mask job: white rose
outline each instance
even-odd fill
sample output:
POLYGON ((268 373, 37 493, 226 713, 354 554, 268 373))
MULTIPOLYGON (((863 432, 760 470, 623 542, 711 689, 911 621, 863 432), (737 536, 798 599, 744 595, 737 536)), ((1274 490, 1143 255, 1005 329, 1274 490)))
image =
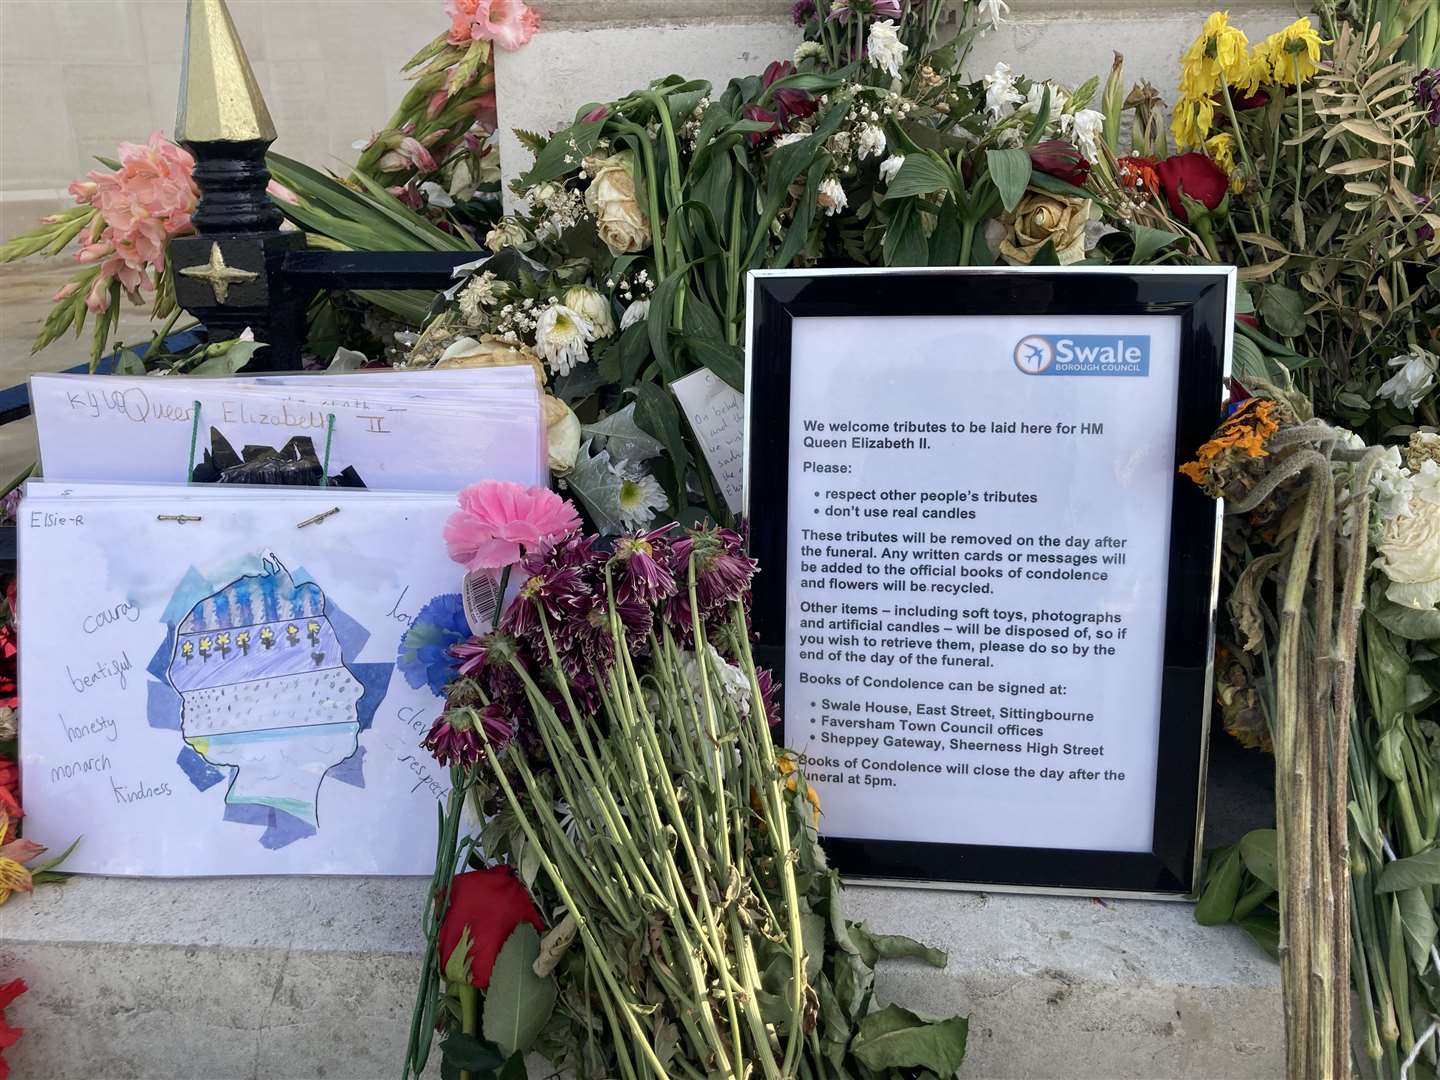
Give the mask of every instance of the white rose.
POLYGON ((616 326, 610 300, 596 289, 581 285, 575 285, 566 290, 563 299, 564 305, 577 312, 588 320, 594 329, 595 338, 605 338, 615 334, 616 326))
POLYGON ((583 164, 592 181, 585 193, 585 204, 596 219, 597 233, 613 255, 639 252, 649 247, 651 242, 650 224, 637 199, 633 152, 625 151, 609 157, 586 157, 583 164))
POLYGON ((1440 604, 1440 504, 1420 500, 1413 505, 1411 513, 1394 518, 1385 523, 1377 548, 1380 556, 1375 565, 1391 580, 1385 594, 1393 602, 1414 609, 1431 609, 1440 604))
POLYGON ((574 466, 578 455, 581 438, 581 425, 573 411, 563 402, 552 395, 544 394, 541 401, 547 429, 547 463, 551 473, 562 474, 569 472, 574 466))

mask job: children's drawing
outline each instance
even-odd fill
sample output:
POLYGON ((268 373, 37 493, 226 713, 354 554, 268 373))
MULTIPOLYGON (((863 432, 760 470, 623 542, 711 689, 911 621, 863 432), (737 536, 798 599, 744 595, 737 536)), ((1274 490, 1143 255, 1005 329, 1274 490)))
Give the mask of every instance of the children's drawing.
MULTIPOLYGON (((217 588, 198 584, 203 580, 193 569, 172 600, 167 621, 172 629, 150 668, 179 697, 178 724, 184 745, 177 763, 201 791, 227 778, 225 820, 267 826, 260 842, 273 849, 315 833, 320 826, 321 793, 326 776, 364 787, 361 738, 386 690, 393 664, 356 664, 355 656, 370 634, 332 604, 318 583, 293 574, 276 560, 266 558, 259 573, 243 573, 217 588)), ((153 726, 175 726, 174 696, 151 695, 153 726)))

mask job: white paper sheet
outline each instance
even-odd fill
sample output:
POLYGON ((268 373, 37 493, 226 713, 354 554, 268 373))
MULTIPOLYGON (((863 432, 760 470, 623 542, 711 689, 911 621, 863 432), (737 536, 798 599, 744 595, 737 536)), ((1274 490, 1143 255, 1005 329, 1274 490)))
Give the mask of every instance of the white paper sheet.
POLYGON ((707 369, 702 369, 671 382, 670 386, 687 417, 731 513, 740 514, 743 504, 744 456, 744 396, 707 369))
POLYGON ((113 376, 37 375, 30 380, 44 475, 51 480, 80 481, 130 480, 184 482, 189 474, 192 453, 197 464, 212 445, 212 428, 238 453, 248 444, 280 448, 296 437, 307 439, 318 461, 328 452, 331 476, 351 466, 368 489, 453 491, 485 477, 529 484, 546 482, 544 432, 537 389, 529 369, 499 368, 453 373, 414 373, 407 376, 267 376, 254 379, 128 378, 113 376))
POLYGON ((437 494, 162 487, 138 495, 134 484, 97 496, 89 485, 41 484, 20 506, 20 677, 27 717, 21 745, 28 836, 56 850, 82 836, 66 869, 85 873, 176 876, 260 874, 428 874, 433 863, 437 803, 448 791, 448 774, 418 745, 441 708, 444 645, 465 633, 458 569, 446 556, 441 532, 454 498, 437 494), (414 625, 431 649, 401 656, 402 639, 414 625), (303 529, 298 523, 339 504, 341 511, 303 529), (181 524, 156 517, 177 512, 202 519, 181 524))

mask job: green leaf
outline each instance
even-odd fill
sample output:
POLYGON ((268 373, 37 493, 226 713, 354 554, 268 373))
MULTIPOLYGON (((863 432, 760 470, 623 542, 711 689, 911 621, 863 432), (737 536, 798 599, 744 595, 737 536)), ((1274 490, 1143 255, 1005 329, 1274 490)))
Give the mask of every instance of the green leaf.
POLYGON ((737 391, 744 392, 744 360, 742 350, 714 337, 692 337, 687 343, 695 359, 737 391))
POLYGON ((826 924, 822 916, 813 912, 801 915, 801 927, 803 944, 805 952, 805 969, 807 981, 813 985, 819 975, 825 957, 824 952, 826 924))
POLYGON ((953 1077, 964 1061, 969 1021, 962 1017, 940 1020, 928 1020, 905 1008, 894 1004, 863 1017, 852 1045, 852 1052, 858 1061, 869 1069, 912 1068, 928 1069, 942 1077, 953 1077))
POLYGON ((1279 934, 1279 924, 1278 915, 1270 908, 1262 908, 1235 921, 1272 959, 1278 960, 1279 934))
POLYGON ((1405 639, 1417 641, 1429 641, 1440 639, 1440 609, 1412 609, 1388 600, 1382 582, 1377 582, 1370 591, 1368 609, 1373 618, 1389 631, 1405 639))
POLYGON ((1146 264, 1152 261, 1155 255, 1181 238, 1180 235, 1169 231, 1136 224, 1133 229, 1134 237, 1134 252, 1132 258, 1133 264, 1146 264))
POLYGON ((520 923, 506 940, 497 956, 486 995, 483 1012, 483 1028, 486 1038, 496 1044, 507 1057, 528 1050, 549 1019, 557 997, 555 980, 534 975, 533 966, 540 953, 540 936, 532 924, 520 923))
POLYGON ((496 1080, 527 1080, 528 1073, 523 1054, 517 1053, 506 1060, 504 1064, 498 1072, 496 1080))
POLYGON ((120 355, 114 369, 114 374, 128 376, 143 376, 146 372, 143 361, 139 353, 132 349, 126 349, 120 355))
POLYGON ((598 436, 604 440, 604 448, 609 451, 613 459, 640 462, 658 456, 664 449, 659 441, 639 428, 634 419, 636 404, 632 402, 622 409, 595 423, 582 426, 582 433, 591 436, 598 436))
POLYGON ((865 924, 851 924, 850 933, 866 962, 873 967, 881 959, 919 959, 937 968, 944 968, 948 961, 947 953, 902 935, 875 934, 865 924))
POLYGON ((1277 834, 1275 829, 1262 829, 1252 831, 1244 836, 1239 843, 1240 855, 1246 869, 1254 876, 1272 889, 1278 889, 1277 852, 1277 834))
POLYGON ((578 170, 582 159, 593 151, 608 117, 593 121, 580 121, 552 136, 536 157, 531 169, 522 175, 517 182, 523 190, 578 170))
POLYGON ((1229 921, 1234 911, 1240 888, 1244 870, 1238 844, 1221 850, 1212 855, 1208 874, 1194 913, 1196 923, 1207 926, 1220 925, 1229 921))
POLYGON ((231 376, 248 364, 256 351, 266 346, 264 342, 244 341, 237 340, 222 352, 207 358, 186 373, 191 376, 231 376))
POLYGON ((642 382, 635 388, 637 397, 635 417, 640 428, 658 439, 665 447, 674 470, 675 488, 670 494, 673 508, 685 506, 683 484, 689 462, 679 413, 670 390, 649 382, 642 382))
POLYGON ((989 175, 1000 196, 1005 211, 1014 211, 1030 182, 1033 171, 1029 153, 1021 148, 991 149, 986 151, 989 175))
POLYGON ((614 535, 623 531, 624 526, 620 503, 621 478, 611 469, 611 459, 607 450, 591 453, 592 441, 588 440, 581 446, 574 468, 564 477, 569 489, 583 504, 596 528, 604 535, 614 535))
POLYGON ((908 154, 897 174, 887 187, 884 199, 893 200, 940 191, 950 191, 953 186, 953 170, 939 155, 929 154, 908 154))
POLYGON ((1377 892, 1394 892, 1408 890, 1428 885, 1440 885, 1440 847, 1391 862, 1380 871, 1375 887, 1377 892))
POLYGON ((445 1060, 461 1070, 478 1071, 492 1071, 498 1068, 505 1060, 503 1055, 491 1044, 482 1041, 474 1036, 457 1031, 448 1035, 441 1044, 441 1051, 445 1060))
POLYGON ((1437 928, 1434 912, 1426 900, 1425 892, 1417 887, 1399 892, 1397 898, 1399 904, 1401 925, 1404 931, 1405 943, 1411 962, 1417 973, 1423 973, 1429 965, 1430 952, 1435 943, 1437 928))
POLYGON ((929 263, 928 243, 922 225, 920 212, 916 200, 902 204, 898 209, 884 235, 882 250, 886 266, 923 266, 929 263))
POLYGON ((1306 325, 1304 300, 1298 292, 1285 286, 1270 285, 1265 287, 1261 297, 1259 312, 1266 326, 1282 337, 1296 337, 1302 335, 1306 325))

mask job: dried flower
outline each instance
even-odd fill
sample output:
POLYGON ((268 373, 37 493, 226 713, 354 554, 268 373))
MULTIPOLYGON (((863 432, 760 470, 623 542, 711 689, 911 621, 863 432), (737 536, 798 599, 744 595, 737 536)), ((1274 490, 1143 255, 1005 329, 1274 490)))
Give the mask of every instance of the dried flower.
POLYGON ((1092 207, 1090 200, 1076 196, 1058 195, 1032 190, 1025 194, 1013 212, 1002 215, 1000 222, 1004 232, 998 247, 999 253, 1014 264, 1028 265, 1047 243, 1052 245, 1060 265, 1074 264, 1085 257, 1086 229, 1092 207))
POLYGON ((541 405, 546 427, 547 449, 547 465, 552 473, 561 474, 569 472, 574 466, 578 456, 582 430, 578 417, 568 405, 553 395, 548 393, 541 396, 541 405))
POLYGON ((1064 140, 1047 140, 1038 143, 1030 149, 1031 164, 1035 170, 1077 186, 1083 186, 1089 175, 1091 164, 1072 143, 1064 140))
POLYGON ((991 73, 983 77, 985 92, 986 111, 992 120, 999 121, 1009 117, 1025 99, 1016 86, 1016 77, 1010 66, 998 61, 991 73))
POLYGON ((617 596, 627 599, 634 599, 647 604, 665 601, 676 592, 677 584, 664 538, 675 527, 673 523, 658 529, 622 536, 616 542, 613 562, 618 568, 617 596))
POLYGON ((1227 12, 1215 11, 1207 18, 1201 33, 1183 54, 1180 88, 1186 97, 1209 97, 1225 83, 1233 82, 1242 74, 1249 59, 1247 36, 1238 28, 1230 25, 1227 12))
POLYGON ((586 206, 595 217, 597 232, 612 254, 617 256, 641 251, 651 245, 651 231, 647 216, 637 200, 633 152, 626 151, 607 157, 586 157, 582 165, 592 180, 584 195, 586 206))
POLYGON ((528 365, 535 371, 538 386, 543 386, 547 377, 541 360, 529 347, 509 338, 486 334, 478 340, 467 336, 458 338, 444 349, 434 367, 441 369, 528 365))
POLYGON ((1248 462, 1269 456, 1267 445, 1272 434, 1293 421, 1288 409, 1277 401, 1250 397, 1241 402, 1220 426, 1213 437, 1199 448, 1195 460, 1182 465, 1179 471, 1204 489, 1212 497, 1226 497, 1233 482, 1238 480, 1241 491, 1251 486, 1258 475, 1246 466, 1248 462))
POLYGON ((1185 96, 1175 103, 1172 119, 1172 134, 1178 149, 1202 146, 1208 137, 1214 122, 1215 104, 1209 96, 1194 97, 1185 96))
POLYGON ((1381 536, 1376 546, 1379 557, 1375 564, 1391 582, 1386 589, 1386 597, 1395 603, 1412 609, 1427 610, 1440 606, 1440 504, 1424 500, 1414 500, 1409 513, 1395 517, 1384 523, 1381 536))
POLYGON ((485 235, 484 246, 493 253, 497 253, 506 248, 512 248, 522 251, 527 251, 534 247, 534 239, 522 222, 512 217, 505 217, 485 235))
POLYGON ((1321 47, 1332 43, 1320 38, 1308 17, 1302 17, 1286 27, 1269 36, 1255 49, 1256 56, 1264 59, 1269 65, 1274 81, 1279 84, 1297 87, 1318 72, 1321 47))
MULTIPOLYGON (((867 40, 867 48, 870 63, 893 78, 898 78, 902 69, 908 49, 899 39, 896 24, 887 18, 871 24, 867 40)), ((875 0, 876 8, 880 7, 884 0, 875 0)), ((837 10, 840 4, 844 0, 837 0, 837 10)), ((898 9, 898 2, 893 5, 898 9)))
POLYGON ((844 210, 848 204, 847 196, 842 184, 837 176, 832 175, 824 178, 819 186, 816 196, 816 204, 825 211, 826 216, 832 216, 844 210))
POLYGON ((651 301, 648 299, 636 300, 628 306, 622 315, 619 327, 623 331, 634 325, 645 321, 648 317, 651 301))

